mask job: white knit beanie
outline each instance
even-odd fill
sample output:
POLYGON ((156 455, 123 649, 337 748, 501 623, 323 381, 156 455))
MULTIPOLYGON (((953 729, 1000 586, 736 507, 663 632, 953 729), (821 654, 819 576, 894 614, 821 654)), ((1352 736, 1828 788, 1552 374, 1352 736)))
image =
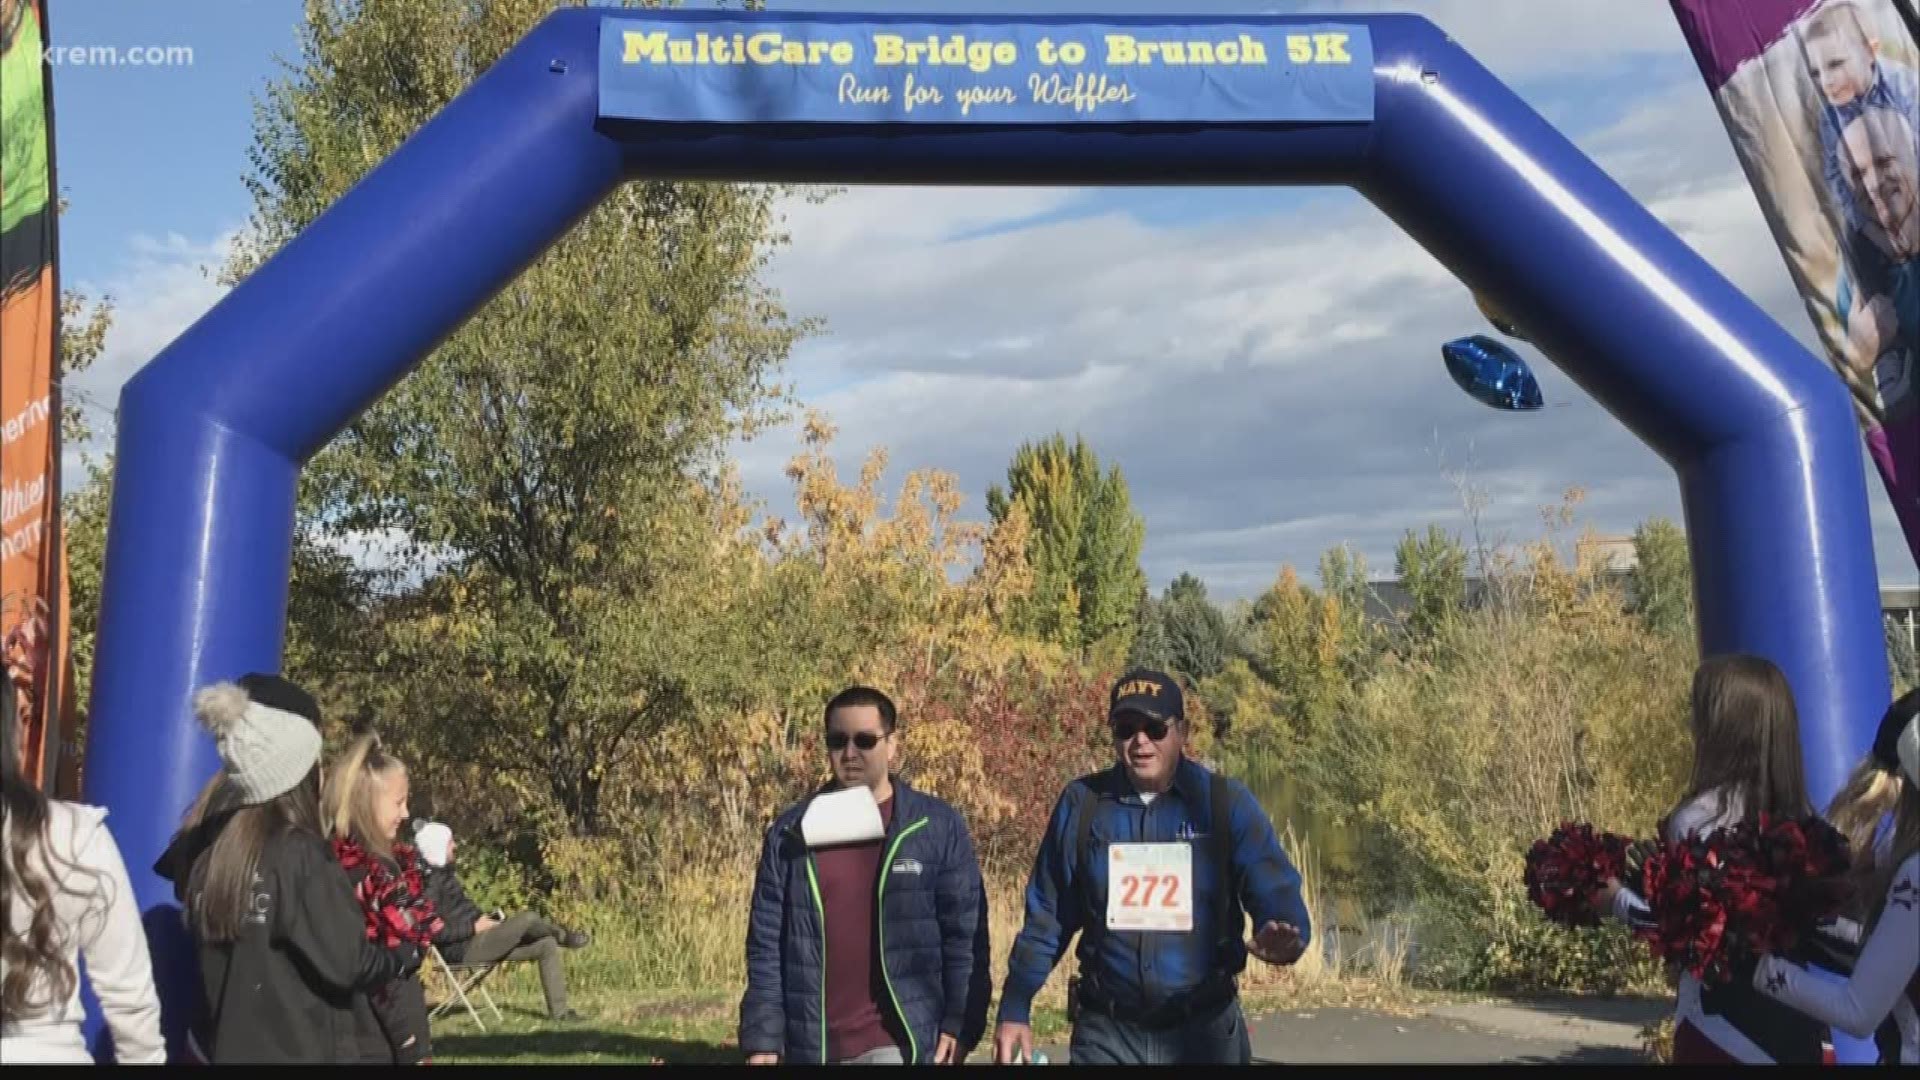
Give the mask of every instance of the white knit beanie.
POLYGON ((450 827, 441 822, 428 822, 415 829, 415 843, 422 857, 431 865, 437 868, 446 866, 449 858, 452 839, 450 827))
POLYGON ((194 708, 203 726, 216 737, 218 753, 226 767, 229 782, 247 805, 263 804, 295 788, 306 778, 320 758, 323 740, 314 719, 255 699, 240 684, 228 682, 205 687, 195 695, 194 708))

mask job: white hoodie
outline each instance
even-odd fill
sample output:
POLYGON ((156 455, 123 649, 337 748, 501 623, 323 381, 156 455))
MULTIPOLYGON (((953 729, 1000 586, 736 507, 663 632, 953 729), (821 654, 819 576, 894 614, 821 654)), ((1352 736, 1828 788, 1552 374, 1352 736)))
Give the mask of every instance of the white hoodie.
MULTIPOLYGON (((47 866, 47 852, 35 844, 28 856, 53 893, 58 944, 67 962, 78 972, 80 956, 85 956, 86 972, 113 1038, 116 1061, 122 1064, 165 1064, 166 1056, 160 1029, 160 1008, 141 918, 122 856, 105 824, 105 809, 50 799, 46 825, 54 864, 47 866)), ((37 1015, 7 1020, 0 1030, 0 1061, 7 1063, 93 1063, 82 1034, 83 1013, 78 982, 65 1002, 49 1003, 50 989, 41 978, 28 998, 46 1010, 37 1015)), ((7 916, 14 933, 25 934, 34 915, 24 894, 7 896, 7 916)), ((11 861, 10 844, 0 842, 0 859, 11 861)), ((7 880, 17 880, 9 865, 7 880)))

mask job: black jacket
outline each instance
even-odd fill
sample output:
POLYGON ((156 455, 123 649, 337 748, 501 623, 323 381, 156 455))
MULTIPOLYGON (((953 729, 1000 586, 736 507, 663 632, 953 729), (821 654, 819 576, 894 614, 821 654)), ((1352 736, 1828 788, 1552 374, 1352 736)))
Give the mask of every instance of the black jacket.
MULTIPOLYGON (((203 1012, 196 1034, 213 1063, 343 1063, 358 1061, 354 1005, 368 990, 390 981, 411 965, 411 958, 367 941, 364 918, 348 878, 324 840, 310 833, 288 832, 270 841, 259 862, 252 910, 238 939, 227 943, 198 942, 203 1012)), ((184 892, 189 869, 205 853, 218 829, 182 833, 155 870, 184 892)))
POLYGON ((422 861, 421 868, 425 881, 425 893, 444 923, 442 930, 433 941, 450 963, 458 963, 463 958, 467 945, 475 935, 475 924, 484 914, 468 896, 451 866, 436 868, 422 861))
MULTIPOLYGON (((369 1064, 417 1064, 431 1059, 431 1035, 429 1013, 417 968, 401 972, 375 986, 355 1001, 353 1009, 357 1043, 357 1061, 369 1064)), ((369 868, 343 872, 355 886, 369 874, 369 868)), ((391 860, 375 855, 383 861, 389 874, 398 875, 400 868, 391 860)), ((360 928, 364 937, 366 926, 363 918, 360 928)))

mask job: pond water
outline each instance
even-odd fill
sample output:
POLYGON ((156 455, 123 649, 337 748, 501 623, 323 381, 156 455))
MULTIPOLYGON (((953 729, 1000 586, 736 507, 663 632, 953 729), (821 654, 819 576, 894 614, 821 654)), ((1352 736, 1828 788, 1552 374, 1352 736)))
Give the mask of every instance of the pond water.
POLYGON ((1381 912, 1365 893, 1360 864, 1366 842, 1365 831, 1352 825, 1340 825, 1313 811, 1298 779, 1280 762, 1265 761, 1231 766, 1226 770, 1246 783, 1267 812, 1291 859, 1300 867, 1311 888, 1317 925, 1315 936, 1326 958, 1336 969, 1386 971, 1378 965, 1387 963, 1404 973, 1418 962, 1419 948, 1411 929, 1411 911, 1381 912))

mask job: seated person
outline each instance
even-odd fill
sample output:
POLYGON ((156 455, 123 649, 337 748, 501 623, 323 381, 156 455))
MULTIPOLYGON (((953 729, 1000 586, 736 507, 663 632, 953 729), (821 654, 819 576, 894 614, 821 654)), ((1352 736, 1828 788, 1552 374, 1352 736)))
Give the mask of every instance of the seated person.
POLYGON ((466 894, 453 869, 454 843, 449 826, 433 821, 416 828, 415 843, 421 855, 426 893, 446 926, 433 942, 449 963, 484 964, 505 960, 537 960, 548 1014, 553 1020, 578 1021, 582 1016, 568 1006, 563 966, 558 950, 583 948, 591 939, 585 931, 561 929, 526 911, 507 918, 499 912, 483 914, 466 894))

